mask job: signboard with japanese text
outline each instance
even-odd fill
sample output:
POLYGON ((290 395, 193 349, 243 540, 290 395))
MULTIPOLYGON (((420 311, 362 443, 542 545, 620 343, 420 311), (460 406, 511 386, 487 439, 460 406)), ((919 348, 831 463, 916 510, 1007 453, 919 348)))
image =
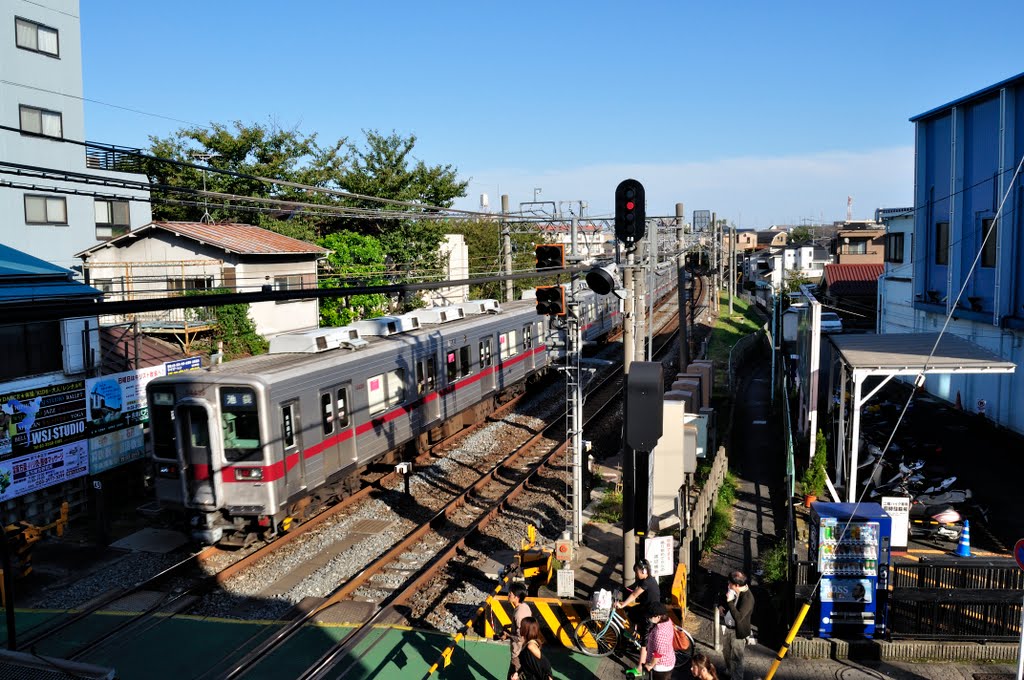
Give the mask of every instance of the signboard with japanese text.
POLYGON ((146 385, 152 380, 166 374, 166 364, 93 378, 86 381, 88 431, 90 438, 90 474, 95 474, 145 456, 145 445, 142 424, 148 421, 148 406, 146 400, 146 385))
POLYGON ((155 378, 165 375, 165 365, 151 367, 93 378, 86 381, 88 431, 90 437, 100 434, 130 427, 148 421, 148 407, 146 401, 146 385, 155 378))
POLYGON ((911 503, 910 498, 899 496, 884 496, 881 500, 881 506, 891 518, 891 548, 906 548, 908 544, 909 528, 910 522, 909 518, 911 503))
POLYGON ((647 538, 645 544, 645 558, 651 563, 651 575, 657 577, 674 574, 674 549, 673 536, 660 536, 647 538))
POLYGON ((21 456, 0 461, 0 501, 4 501, 82 476, 87 475, 89 466, 88 443, 84 440, 21 456))
POLYGON ((86 438, 86 406, 84 381, 74 381, 12 392, 0 395, 0 461, 46 450, 86 438))
POLYGON ((190 357, 165 363, 166 375, 171 375, 201 368, 201 357, 190 357))

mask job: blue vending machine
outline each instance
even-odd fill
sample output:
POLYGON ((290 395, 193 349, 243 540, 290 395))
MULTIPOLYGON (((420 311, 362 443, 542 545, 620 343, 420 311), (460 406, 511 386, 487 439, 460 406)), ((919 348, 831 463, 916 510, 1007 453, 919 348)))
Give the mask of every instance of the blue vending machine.
POLYGON ((819 594, 820 608, 818 631, 821 638, 837 637, 849 639, 883 637, 886 631, 890 558, 891 519, 878 503, 834 503, 814 502, 811 507, 811 518, 809 556, 821 578, 819 594))

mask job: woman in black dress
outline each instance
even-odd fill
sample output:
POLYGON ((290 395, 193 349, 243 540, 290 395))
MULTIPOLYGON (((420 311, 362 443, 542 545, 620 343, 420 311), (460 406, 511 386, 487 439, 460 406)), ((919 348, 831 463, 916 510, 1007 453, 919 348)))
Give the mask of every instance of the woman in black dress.
POLYGON ((550 662, 541 654, 541 641, 540 628, 536 619, 532 616, 523 618, 520 629, 520 634, 523 641, 523 648, 519 655, 520 667, 518 673, 513 674, 511 680, 552 680, 550 662))

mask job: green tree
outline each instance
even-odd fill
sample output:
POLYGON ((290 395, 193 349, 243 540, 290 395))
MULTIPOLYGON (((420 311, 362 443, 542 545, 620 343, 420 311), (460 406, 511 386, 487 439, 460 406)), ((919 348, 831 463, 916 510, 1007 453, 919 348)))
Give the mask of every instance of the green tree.
MULTIPOLYGON (((373 285, 385 285, 387 281, 384 251, 379 241, 375 238, 347 231, 340 231, 328 235, 319 240, 319 245, 332 250, 324 266, 325 274, 320 281, 320 288, 344 287, 373 285)), ((322 298, 320 305, 320 319, 323 326, 342 326, 359 319, 385 315, 388 310, 388 298, 383 293, 332 298, 322 298)))
POLYGON ((800 272, 795 270, 787 270, 784 272, 783 293, 799 292, 801 286, 813 283, 811 279, 800 272))
MULTIPOLYGON (((243 177, 153 160, 146 162, 146 172, 154 184, 199 192, 205 184, 208 191, 261 199, 269 198, 338 205, 339 199, 326 195, 269 183, 251 177, 264 177, 321 187, 329 187, 336 184, 348 162, 345 138, 325 147, 318 143, 316 134, 307 136, 295 129, 287 130, 275 125, 247 124, 235 120, 230 126, 213 122, 209 127, 182 128, 167 138, 150 137, 150 154, 157 157, 195 165, 209 164, 211 168, 237 173, 243 177)), ((214 221, 234 221, 257 225, 303 240, 313 241, 324 218, 302 211, 299 207, 227 204, 222 200, 160 189, 153 190, 153 214, 155 220, 199 221, 207 210, 214 221)))
POLYGON ((810 227, 805 225, 795 227, 789 231, 788 242, 790 244, 798 244, 811 243, 813 239, 813 233, 810 227))

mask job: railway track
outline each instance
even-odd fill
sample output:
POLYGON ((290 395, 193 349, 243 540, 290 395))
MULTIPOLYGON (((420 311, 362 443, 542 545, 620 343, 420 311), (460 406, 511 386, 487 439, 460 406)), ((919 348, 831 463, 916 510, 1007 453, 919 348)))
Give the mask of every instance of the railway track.
MULTIPOLYGON (((564 450, 564 431, 560 422, 536 434, 500 462, 492 463, 467 492, 446 503, 396 546, 343 582, 334 592, 318 601, 306 601, 296 610, 303 611, 282 628, 282 642, 312 618, 311 612, 324 612, 336 602, 350 602, 353 595, 367 601, 366 588, 391 593, 365 605, 372 611, 363 627, 367 629, 404 605, 416 588, 428 581, 463 547, 468 537, 478 532, 511 501, 564 450), (410 548, 433 545, 432 558, 424 558, 418 570, 410 568, 410 548), (397 575, 407 578, 401 587, 397 575), (386 589, 379 588, 381 582, 390 584, 386 589)), ((204 597, 292 543, 297 542, 371 497, 394 493, 403 485, 401 475, 393 471, 376 475, 376 481, 269 544, 260 546, 241 557, 212 547, 188 556, 169 568, 133 586, 115 590, 96 598, 63 622, 36 632, 22 645, 69 659, 85 659, 116 642, 147 630, 177 614, 191 611, 204 597), (67 634, 100 612, 113 610, 132 611, 137 615, 119 619, 115 624, 102 627, 101 634, 74 646, 52 644, 55 639, 80 637, 67 634)), ((521 405, 523 394, 497 408, 484 422, 465 428, 417 459, 416 465, 426 467, 446 458, 448 451, 473 438, 481 428, 502 418, 521 405)), ((240 677, 247 671, 240 660, 230 669, 207 677, 240 677)), ((253 659, 266 654, 264 639, 249 651, 253 659)), ((613 373, 601 385, 617 380, 613 373)))

